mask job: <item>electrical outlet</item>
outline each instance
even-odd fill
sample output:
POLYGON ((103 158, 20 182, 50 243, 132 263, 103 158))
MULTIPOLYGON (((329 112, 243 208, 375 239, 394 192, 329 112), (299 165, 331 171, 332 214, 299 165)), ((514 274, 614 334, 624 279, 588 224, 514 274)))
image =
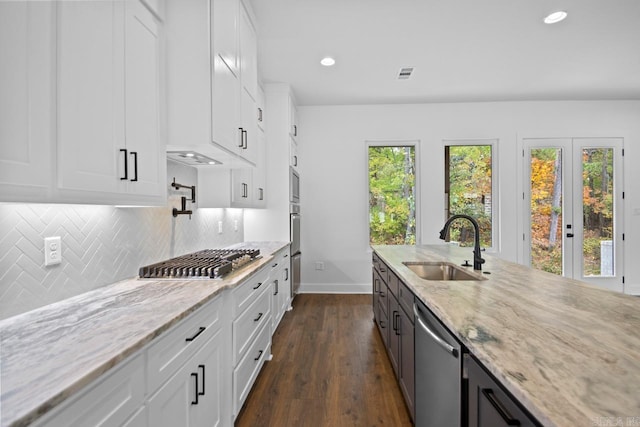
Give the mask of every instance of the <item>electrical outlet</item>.
POLYGON ((218 221, 218 233, 221 234, 223 233, 223 223, 222 221, 218 221))
POLYGON ((62 260, 61 241, 61 237, 58 236, 54 237, 48 237, 44 239, 45 266, 60 264, 62 260))
POLYGON ((234 231, 236 231, 237 233, 238 229, 238 220, 234 220, 234 231))
POLYGON ((316 262, 315 265, 315 269, 320 271, 325 269, 325 265, 324 262, 316 262))

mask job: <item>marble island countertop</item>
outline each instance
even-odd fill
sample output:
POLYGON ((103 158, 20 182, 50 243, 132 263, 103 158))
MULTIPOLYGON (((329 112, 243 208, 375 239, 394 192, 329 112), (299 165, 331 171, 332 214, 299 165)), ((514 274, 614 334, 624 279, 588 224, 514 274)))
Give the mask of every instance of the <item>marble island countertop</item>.
POLYGON ((143 347, 156 337, 227 289, 234 288, 271 261, 275 253, 288 246, 288 242, 248 242, 235 245, 231 248, 259 248, 263 257, 220 279, 172 280, 129 279, 20 315, 0 321, 0 427, 27 425, 103 374, 119 362, 143 347))
POLYGON ((545 426, 640 425, 640 298, 604 290, 588 284, 538 271, 487 255, 482 271, 492 273, 484 276, 487 280, 477 282, 453 281, 428 281, 420 278, 401 262, 408 261, 450 261, 459 265, 466 259, 470 259, 472 248, 461 248, 448 245, 427 246, 373 246, 374 250, 427 307, 431 309, 483 365, 545 426))

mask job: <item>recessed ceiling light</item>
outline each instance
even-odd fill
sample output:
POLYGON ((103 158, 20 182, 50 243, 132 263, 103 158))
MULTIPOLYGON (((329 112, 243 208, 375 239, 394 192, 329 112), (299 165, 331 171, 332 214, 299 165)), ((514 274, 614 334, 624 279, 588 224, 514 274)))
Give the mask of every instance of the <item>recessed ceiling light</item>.
POLYGON ((193 157, 196 155, 193 153, 187 153, 186 156, 189 157, 193 157))
POLYGON ((550 14, 544 18, 544 23, 547 24, 554 24, 563 21, 567 16, 567 12, 565 11, 557 11, 550 14))
POLYGON ((335 60, 334 58, 330 57, 325 57, 319 62, 324 66, 329 67, 334 65, 336 61, 335 60))

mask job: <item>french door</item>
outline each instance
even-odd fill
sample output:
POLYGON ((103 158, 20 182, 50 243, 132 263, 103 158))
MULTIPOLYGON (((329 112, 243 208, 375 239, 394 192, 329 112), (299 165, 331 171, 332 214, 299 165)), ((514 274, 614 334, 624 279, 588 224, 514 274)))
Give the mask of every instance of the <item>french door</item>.
POLYGON ((523 152, 526 172, 524 194, 525 207, 524 248, 525 262, 532 267, 598 285, 612 290, 623 291, 622 170, 623 140, 619 138, 532 138, 523 140, 523 152))

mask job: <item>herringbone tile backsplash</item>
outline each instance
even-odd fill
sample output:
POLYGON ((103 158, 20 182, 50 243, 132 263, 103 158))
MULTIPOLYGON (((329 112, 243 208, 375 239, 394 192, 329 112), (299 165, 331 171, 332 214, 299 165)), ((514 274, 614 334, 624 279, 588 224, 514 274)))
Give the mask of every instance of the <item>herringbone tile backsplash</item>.
POLYGON ((179 205, 179 195, 170 195, 169 206, 154 208, 124 208, 109 206, 34 204, 0 204, 0 320, 118 281, 136 276, 140 266, 201 249, 220 247, 243 241, 243 211, 238 209, 195 209, 191 220, 186 216, 172 217, 171 208, 179 205), (62 236, 62 264, 44 267, 44 237, 62 236), (218 233, 218 221, 223 221, 223 234, 218 233), (234 230, 234 221, 238 221, 238 231, 234 230))

